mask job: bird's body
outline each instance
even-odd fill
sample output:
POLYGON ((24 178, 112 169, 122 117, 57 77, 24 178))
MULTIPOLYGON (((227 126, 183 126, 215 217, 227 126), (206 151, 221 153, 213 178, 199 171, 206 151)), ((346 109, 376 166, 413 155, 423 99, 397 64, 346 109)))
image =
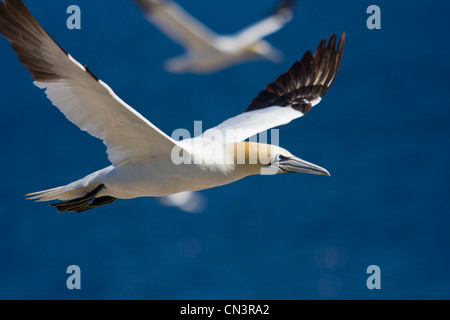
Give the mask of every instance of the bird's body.
POLYGON ((304 115, 321 100, 335 79, 342 59, 345 37, 343 33, 336 48, 336 38, 334 34, 330 37, 327 47, 325 38, 321 41, 314 55, 309 51, 286 72, 260 92, 244 113, 230 119, 194 138, 177 141, 168 136, 123 101, 104 83, 62 49, 45 31, 28 10, 21 0, 5 0, 0 6, 0 32, 9 40, 19 59, 31 73, 38 87, 45 90, 46 95, 67 118, 81 129, 104 141, 111 165, 67 185, 30 194, 30 198, 38 201, 63 200, 53 205, 61 211, 73 211, 80 212, 110 203, 118 198, 125 199, 140 197, 160 197, 187 191, 195 191, 228 184, 250 175, 300 172, 323 175, 330 175, 325 169, 296 157, 279 146, 247 141, 245 140, 258 133, 289 122, 304 115))
POLYGON ((148 20, 176 42, 185 47, 186 53, 181 56, 169 59, 165 63, 166 70, 176 73, 209 73, 221 70, 230 66, 252 60, 268 59, 274 61, 279 61, 283 54, 262 38, 279 30, 292 19, 293 0, 283 0, 275 12, 268 17, 233 35, 219 35, 194 18, 175 2, 171 0, 135 0, 145 13, 148 20))
MULTIPOLYGON (((250 175, 261 174, 261 158, 263 162, 266 155, 268 160, 271 155, 280 153, 280 147, 266 145, 268 149, 260 150, 264 154, 260 157, 257 156, 258 151, 251 150, 264 144, 248 142, 226 145, 217 144, 209 141, 195 142, 196 138, 183 141, 182 150, 187 154, 186 163, 176 164, 176 160, 171 159, 172 154, 152 158, 147 161, 128 162, 123 165, 116 167, 112 165, 91 174, 60 189, 54 194, 41 193, 36 195, 41 200, 68 200, 81 197, 101 183, 108 187, 99 192, 98 196, 111 196, 116 198, 127 199, 139 197, 156 197, 165 196, 186 191, 196 191, 228 184, 250 175), (239 149, 243 150, 242 163, 238 164, 239 149), (249 160, 250 155, 255 158, 249 160)), ((270 165, 267 159, 266 164, 270 165)))

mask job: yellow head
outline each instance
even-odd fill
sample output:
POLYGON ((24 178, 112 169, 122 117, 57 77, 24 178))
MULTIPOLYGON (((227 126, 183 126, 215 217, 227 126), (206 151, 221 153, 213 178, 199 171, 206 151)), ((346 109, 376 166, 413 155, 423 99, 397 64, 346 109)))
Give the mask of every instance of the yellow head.
POLYGON ((256 174, 275 174, 293 172, 299 172, 320 175, 330 175, 326 169, 296 157, 286 150, 278 146, 274 145, 252 142, 239 142, 234 144, 234 162, 249 175, 256 174))

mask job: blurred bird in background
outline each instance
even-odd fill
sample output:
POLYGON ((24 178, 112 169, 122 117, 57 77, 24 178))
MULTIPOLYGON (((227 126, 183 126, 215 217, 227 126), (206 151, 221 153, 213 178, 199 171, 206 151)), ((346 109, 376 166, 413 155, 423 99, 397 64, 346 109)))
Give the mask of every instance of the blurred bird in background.
POLYGON ((184 55, 167 60, 164 65, 167 71, 175 73, 191 73, 204 74, 218 71, 233 65, 253 60, 267 60, 278 62, 282 60, 283 54, 263 38, 278 31, 293 18, 294 0, 282 0, 271 15, 233 35, 220 35, 214 32, 192 16, 174 1, 170 0, 134 0, 143 10, 147 19, 170 38, 184 47, 186 51, 184 55))

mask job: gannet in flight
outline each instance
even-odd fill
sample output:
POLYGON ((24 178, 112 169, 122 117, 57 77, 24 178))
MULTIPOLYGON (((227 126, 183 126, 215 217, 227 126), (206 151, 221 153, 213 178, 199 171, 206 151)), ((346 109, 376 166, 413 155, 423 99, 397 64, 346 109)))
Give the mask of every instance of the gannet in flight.
POLYGON ((67 185, 26 195, 37 201, 63 200, 52 205, 63 211, 81 212, 110 203, 118 198, 125 199, 148 196, 157 197, 188 191, 195 191, 231 183, 250 175, 259 174, 264 170, 275 169, 273 173, 300 172, 322 175, 329 175, 327 170, 294 156, 288 151, 278 146, 246 141, 252 135, 289 122, 304 115, 321 100, 335 79, 342 59, 345 37, 343 32, 337 45, 335 33, 330 38, 327 45, 323 38, 314 55, 309 51, 286 72, 260 92, 244 113, 232 118, 194 138, 177 141, 168 136, 122 100, 104 83, 62 49, 47 33, 36 20, 21 0, 5 0, 0 6, 0 32, 9 40, 19 59, 31 73, 37 87, 44 89, 48 98, 67 118, 81 129, 104 141, 111 165, 67 185), (189 161, 177 163, 180 155, 189 161), (218 139, 221 133, 226 133, 223 140, 218 139))
POLYGON ((263 38, 279 30, 292 19, 294 0, 283 0, 272 15, 250 26, 234 35, 224 36, 215 33, 193 17, 175 2, 171 0, 135 0, 144 11, 147 19, 173 40, 185 47, 186 53, 182 56, 170 59, 165 62, 165 70, 176 73, 209 73, 221 70, 232 65, 252 60, 267 59, 278 63, 282 57, 282 53, 267 42, 263 38))

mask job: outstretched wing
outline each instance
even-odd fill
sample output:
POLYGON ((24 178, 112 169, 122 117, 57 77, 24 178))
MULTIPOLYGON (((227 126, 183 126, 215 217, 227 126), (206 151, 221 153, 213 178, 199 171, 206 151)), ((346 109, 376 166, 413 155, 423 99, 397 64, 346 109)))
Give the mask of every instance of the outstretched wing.
POLYGON ((174 41, 182 45, 188 50, 194 50, 200 47, 212 47, 213 41, 218 35, 213 32, 187 12, 175 2, 170 0, 134 0, 143 10, 148 20, 174 41))
POLYGON ((327 46, 325 38, 321 40, 314 55, 310 51, 306 52, 302 59, 294 63, 292 67, 258 94, 244 113, 229 119, 217 126, 208 130, 202 135, 207 139, 220 133, 227 143, 242 141, 258 133, 280 125, 286 124, 294 119, 302 116, 309 112, 313 106, 319 103, 330 87, 335 79, 342 60, 345 41, 345 32, 340 38, 336 49, 336 34, 331 35, 327 46))
POLYGON ((136 111, 124 102, 105 84, 63 50, 46 32, 29 11, 21 0, 6 0, 0 3, 0 32, 9 40, 19 59, 31 73, 35 81, 35 85, 45 90, 46 95, 52 102, 67 118, 81 129, 98 138, 103 140, 106 145, 109 159, 114 165, 118 166, 128 161, 135 161, 147 157, 158 155, 169 155, 176 142, 165 134, 136 111))
POLYGON ((276 32, 285 26, 289 22, 293 19, 293 13, 295 2, 294 0, 282 0, 272 14, 258 22, 246 28, 235 35, 235 40, 239 43, 244 47, 252 44, 271 34, 276 32))

